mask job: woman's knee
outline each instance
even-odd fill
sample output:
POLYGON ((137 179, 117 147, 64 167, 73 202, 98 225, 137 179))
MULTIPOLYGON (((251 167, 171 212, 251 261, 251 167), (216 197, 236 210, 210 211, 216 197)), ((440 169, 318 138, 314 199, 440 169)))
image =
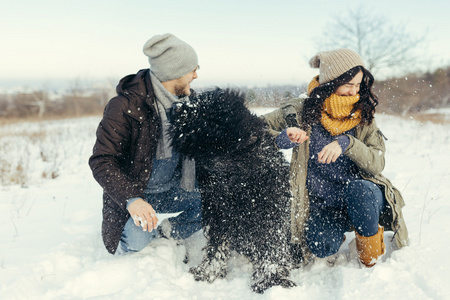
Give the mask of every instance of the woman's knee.
POLYGON ((365 180, 356 180, 349 183, 346 188, 346 199, 347 205, 350 209, 353 207, 365 207, 372 206, 378 209, 383 206, 383 196, 381 191, 379 187, 375 184, 369 181, 365 180))
POLYGON ((316 256, 321 258, 330 256, 338 252, 343 241, 346 229, 349 225, 347 220, 340 210, 326 209, 322 209, 310 213, 308 220, 307 228, 305 232, 306 241, 309 249, 316 256))
POLYGON ((310 251, 317 257, 322 258, 330 256, 338 252, 343 241, 343 236, 338 239, 334 237, 325 238, 323 233, 322 236, 318 238, 318 236, 313 237, 311 236, 307 237, 307 244, 310 251))
POLYGON ((350 193, 358 194, 366 192, 370 192, 375 193, 379 188, 377 185, 370 181, 366 180, 353 180, 348 183, 347 188, 347 192, 350 193))
POLYGON ((352 223, 358 233, 364 236, 370 236, 377 233, 380 214, 384 207, 385 200, 380 188, 372 182, 364 180, 359 180, 350 183, 348 186, 348 192, 346 196, 347 202, 347 210, 352 223))
MULTIPOLYGON (((313 254, 318 257, 322 258, 327 257, 334 254, 338 252, 344 238, 344 232, 337 227, 331 228, 326 229, 322 227, 318 223, 312 224, 310 223, 305 233, 306 235, 306 240, 308 247, 313 254)), ((323 222, 328 223, 326 219, 324 219, 323 222)))

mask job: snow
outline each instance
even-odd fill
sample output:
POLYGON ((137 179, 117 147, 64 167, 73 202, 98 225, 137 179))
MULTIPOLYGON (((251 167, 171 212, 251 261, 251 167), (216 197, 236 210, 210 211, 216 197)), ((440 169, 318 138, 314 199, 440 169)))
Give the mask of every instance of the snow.
MULTIPOLYGON (((392 232, 385 232, 387 252, 373 269, 361 268, 356 258, 353 233, 349 233, 339 253, 334 258, 318 260, 302 268, 291 271, 291 279, 299 285, 293 289, 271 288, 261 296, 250 291, 251 265, 242 257, 234 253, 230 263, 230 272, 226 278, 212 283, 196 282, 187 270, 201 261, 204 239, 200 231, 189 239, 184 246, 169 240, 157 240, 137 254, 119 257, 108 254, 101 241, 101 224, 102 190, 93 178, 87 163, 95 138, 95 130, 100 118, 94 117, 47 122, 14 124, 0 127, 0 171, 2 183, 0 187, 0 299, 299 299, 450 299, 450 286, 447 282, 450 275, 450 261, 446 255, 450 245, 450 177, 449 170, 450 126, 425 123, 378 114, 376 122, 388 139, 385 174, 401 191, 407 203, 403 210, 410 236, 410 245, 398 251, 391 241, 392 232), (189 251, 190 261, 184 265, 185 248, 189 251), (20 181, 8 176, 12 171, 20 181), (54 179, 47 174, 56 174, 54 179)), ((256 113, 263 113, 269 110, 258 109, 256 113)), ((285 150, 286 157, 290 159, 290 153, 285 150)))

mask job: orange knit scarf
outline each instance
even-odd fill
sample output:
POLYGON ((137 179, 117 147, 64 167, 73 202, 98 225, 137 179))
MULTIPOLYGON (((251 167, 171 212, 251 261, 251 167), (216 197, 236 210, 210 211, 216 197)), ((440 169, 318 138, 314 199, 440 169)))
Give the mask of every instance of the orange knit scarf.
MULTIPOLYGON (((350 115, 351 112, 355 103, 359 101, 361 95, 357 94, 354 96, 339 96, 334 93, 324 100, 322 114, 321 123, 324 127, 331 135, 336 136, 357 126, 362 120, 360 109, 350 115)), ((308 94, 311 94, 312 90, 318 86, 319 86, 318 77, 317 75, 308 86, 308 94)))

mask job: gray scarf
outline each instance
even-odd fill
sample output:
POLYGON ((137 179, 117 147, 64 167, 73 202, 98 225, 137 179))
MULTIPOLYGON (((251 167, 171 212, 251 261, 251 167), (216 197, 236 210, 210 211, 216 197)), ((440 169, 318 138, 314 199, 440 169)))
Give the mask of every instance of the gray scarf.
MULTIPOLYGON (((151 71, 150 73, 151 81, 156 99, 156 108, 159 113, 162 126, 161 127, 161 134, 158 143, 156 153, 156 159, 166 159, 172 157, 172 149, 170 133, 169 131, 170 123, 167 117, 167 112, 169 112, 174 103, 188 100, 188 96, 182 98, 178 98, 170 93, 166 89, 151 71)), ((195 160, 184 157, 182 160, 182 173, 180 187, 184 190, 189 192, 193 190, 195 186, 195 160)))

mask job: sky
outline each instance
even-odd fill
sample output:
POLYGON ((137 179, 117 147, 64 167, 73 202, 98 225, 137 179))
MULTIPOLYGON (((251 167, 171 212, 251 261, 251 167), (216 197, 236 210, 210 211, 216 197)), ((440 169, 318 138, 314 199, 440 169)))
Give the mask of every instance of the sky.
MULTIPOLYGON (((0 37, 0 88, 19 86, 52 86, 56 84, 73 84, 77 81, 90 82, 97 80, 106 80, 116 83, 121 77, 149 67, 147 58, 142 51, 144 43, 154 35, 170 32, 193 46, 199 57, 200 70, 197 79, 192 86, 262 86, 284 84, 299 84, 310 80, 318 71, 309 67, 308 60, 320 50, 314 42, 333 18, 359 6, 359 1, 337 1, 325 0, 309 1, 287 0, 270 1, 264 0, 231 0, 223 1, 189 0, 166 0, 162 1, 142 0, 75 0, 19 0, 11 1, 1 0, 0 37)), ((447 15, 450 10, 450 2, 438 0, 380 0, 361 3, 376 14, 383 15, 393 22, 405 23, 410 35, 426 36, 426 48, 423 53, 427 60, 427 64, 419 67, 427 69, 450 64, 450 36, 448 32, 450 21, 447 15)))

